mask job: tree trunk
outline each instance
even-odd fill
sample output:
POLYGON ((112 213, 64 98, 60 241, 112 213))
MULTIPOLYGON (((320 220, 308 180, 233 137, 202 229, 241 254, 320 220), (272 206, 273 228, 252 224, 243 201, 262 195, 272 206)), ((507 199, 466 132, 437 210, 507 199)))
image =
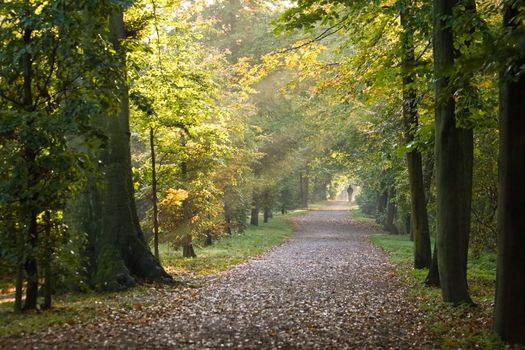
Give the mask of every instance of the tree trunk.
MULTIPOLYGON (((38 247, 38 240, 37 211, 30 199, 30 204, 23 209, 29 211, 28 220, 28 231, 27 236, 23 235, 22 245, 21 248, 25 249, 25 254, 22 254, 23 259, 20 264, 24 267, 27 284, 26 289, 26 297, 23 310, 37 309, 38 285, 38 269, 36 256, 38 247)), ((23 96, 24 110, 28 113, 34 112, 32 91, 33 75, 32 56, 29 49, 22 57, 22 63, 24 75, 23 96)), ((36 158, 36 151, 26 144, 24 152, 24 157, 26 162, 29 166, 28 188, 34 188, 35 179, 38 175, 32 171, 36 158)), ((33 29, 25 25, 23 35, 23 42, 26 47, 31 46, 33 29)), ((24 272, 19 272, 18 277, 24 276, 24 272)), ((32 123, 31 118, 28 118, 28 124, 32 123)), ((15 303, 15 309, 20 306, 15 303)), ((23 280, 18 283, 23 284, 23 280)), ((18 291, 21 293, 22 288, 18 291)))
MULTIPOLYGON (((431 252, 429 228, 424 186, 421 154, 413 145, 410 151, 406 153, 409 180, 411 207, 411 233, 414 240, 414 268, 419 269, 430 267, 431 259, 431 252)), ((413 30, 410 21, 413 15, 410 1, 406 1, 406 6, 404 6, 401 12, 401 23, 403 30, 401 35, 402 51, 403 113, 403 119, 405 131, 405 142, 409 145, 414 142, 414 135, 418 126, 417 92, 414 86, 414 76, 415 60, 414 51, 413 30)))
MULTIPOLYGON (((518 343, 525 344, 525 261, 523 254, 525 247, 525 111, 524 103, 525 99, 525 79, 524 72, 519 70, 525 65, 525 55, 521 52, 505 70, 500 76, 500 133, 499 166, 498 233, 497 283, 494 316, 494 330, 502 339, 511 343, 518 343)), ((523 24, 517 22, 522 20, 523 10, 518 7, 520 3, 516 3, 507 6, 504 16, 504 25, 511 32, 523 24)))
POLYGON ((186 258, 195 258, 196 256, 192 243, 192 235, 190 234, 186 234, 184 239, 183 248, 183 257, 186 258))
POLYGON ((303 199, 304 199, 303 203, 303 207, 307 209, 308 208, 309 198, 309 178, 308 173, 307 171, 304 177, 303 176, 304 186, 304 195, 303 199))
POLYGON ((19 312, 22 311, 22 305, 23 289, 24 275, 24 271, 23 262, 20 261, 20 257, 19 256, 19 261, 17 263, 16 278, 15 287, 15 301, 14 306, 15 312, 19 312))
POLYGON ((153 218, 154 244, 154 255, 156 259, 160 261, 159 250, 159 234, 158 211, 157 184, 156 169, 156 156, 154 143, 154 139, 155 135, 153 127, 150 127, 150 148, 151 156, 152 178, 152 196, 153 218))
POLYGON ((207 230, 206 232, 206 236, 205 245, 208 246, 209 246, 213 244, 213 236, 211 231, 207 230))
POLYGON ((305 201, 304 184, 303 174, 301 171, 299 174, 299 184, 300 200, 301 206, 304 206, 305 201))
POLYGON ((45 242, 44 246, 46 259, 43 263, 44 279, 44 283, 43 287, 44 297, 43 309, 50 309, 52 306, 52 282, 51 265, 53 253, 52 249, 51 236, 52 225, 50 212, 46 210, 45 215, 45 236, 44 238, 45 242))
POLYGON ((252 207, 251 211, 250 222, 251 225, 258 226, 259 222, 259 218, 258 220, 259 214, 259 209, 258 205, 255 205, 255 207, 252 207))
POLYGON ((397 228, 394 223, 397 210, 397 207, 394 199, 395 195, 395 189, 393 186, 389 188, 388 194, 387 205, 385 222, 384 225, 384 229, 389 232, 394 234, 398 234, 398 232, 397 228))
POLYGON ((259 200, 259 194, 254 190, 252 194, 252 204, 250 220, 250 224, 256 226, 258 226, 259 222, 259 213, 260 209, 259 200))
MULTIPOLYGON (((106 134, 108 138, 107 145, 101 156, 103 162, 104 184, 99 188, 93 187, 83 197, 87 202, 84 206, 84 210, 88 212, 88 216, 94 218, 94 222, 85 225, 90 236, 89 240, 92 246, 87 249, 88 254, 93 254, 94 272, 92 282, 96 288, 107 290, 122 290, 135 284, 135 277, 162 282, 173 282, 172 278, 166 273, 157 260, 151 253, 140 228, 135 205, 133 183, 132 185, 129 120, 129 105, 128 88, 124 82, 118 88, 120 95, 120 112, 118 116, 104 118, 106 134)), ((124 37, 123 13, 119 12, 111 16, 110 25, 110 39, 117 52, 117 56, 120 61, 122 71, 125 72, 125 55, 120 46, 120 42, 124 37)))
POLYGON ((37 217, 35 213, 30 213, 29 236, 29 251, 26 255, 25 266, 26 277, 27 281, 25 302, 23 309, 26 310, 32 310, 37 309, 38 303, 37 304, 38 292, 38 278, 39 280, 36 255, 38 247, 38 232, 37 217))
POLYGON ((264 207, 264 211, 263 215, 264 219, 264 223, 267 223, 269 220, 271 211, 268 207, 264 207))
POLYGON ((381 224, 382 219, 380 220, 377 219, 386 213, 387 204, 388 200, 388 189, 387 189, 385 184, 381 182, 381 187, 380 191, 377 196, 377 202, 376 217, 377 215, 376 221, 381 224))
POLYGON ((434 245, 434 250, 433 255, 430 266, 429 271, 426 278, 424 282, 425 285, 429 287, 440 287, 439 271, 438 262, 437 244, 434 245))
POLYGON ((438 262, 443 301, 456 304, 465 303, 473 304, 468 292, 468 286, 466 277, 472 189, 473 137, 472 130, 459 128, 457 124, 453 94, 455 90, 450 87, 450 78, 455 56, 452 29, 446 19, 450 19, 457 0, 434 0, 433 23, 433 37, 436 110, 435 114, 436 122, 435 130, 436 134, 435 145, 437 197, 437 230, 438 262))

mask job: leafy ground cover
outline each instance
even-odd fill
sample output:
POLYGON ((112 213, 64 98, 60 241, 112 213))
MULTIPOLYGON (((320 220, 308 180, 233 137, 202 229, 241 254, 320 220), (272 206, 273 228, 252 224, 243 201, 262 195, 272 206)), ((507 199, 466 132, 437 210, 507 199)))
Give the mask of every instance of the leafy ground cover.
POLYGON ((181 250, 173 250, 167 242, 159 246, 163 265, 169 273, 176 275, 192 274, 197 275, 207 275, 227 270, 229 267, 243 263, 251 257, 261 254, 284 242, 293 233, 293 225, 287 220, 291 217, 305 213, 305 211, 299 210, 283 215, 277 214, 267 223, 263 223, 261 218, 259 226, 250 226, 246 232, 225 236, 218 240, 212 246, 204 247, 199 245, 195 246, 196 258, 183 258, 181 250))
POLYGON ((523 347, 512 347, 501 342, 491 330, 495 286, 496 266, 496 256, 492 253, 486 253, 477 258, 469 258, 468 279, 472 297, 477 306, 473 307, 466 306, 454 307, 441 301, 441 293, 439 289, 425 287, 422 282, 426 278, 427 270, 416 270, 412 268, 413 260, 413 244, 407 235, 376 234, 369 237, 374 244, 390 252, 390 261, 396 266, 402 282, 409 286, 408 296, 426 315, 426 322, 425 326, 434 338, 433 343, 442 349, 523 349, 523 347))
POLYGON ((250 349, 425 349, 433 346, 423 325, 425 315, 406 296, 406 287, 399 280, 386 252, 374 247, 367 237, 371 230, 353 220, 345 208, 348 203, 332 202, 327 205, 331 210, 314 210, 303 216, 293 219, 296 232, 289 240, 264 255, 221 273, 194 279, 203 283, 198 289, 178 288, 151 289, 145 297, 138 299, 127 309, 114 308, 95 320, 66 327, 58 327, 23 337, 0 338, 0 347, 45 348, 63 348, 75 343, 75 348, 155 349, 164 348, 191 349, 221 348, 250 349))
MULTIPOLYGON (((170 251, 167 244, 162 246, 161 259, 168 271, 175 275, 205 275, 223 271, 233 266, 244 262, 251 257, 261 254, 284 242, 293 233, 293 225, 287 219, 293 216, 301 215, 305 211, 295 211, 285 215, 277 215, 268 223, 262 225, 262 219, 259 227, 251 227, 244 233, 224 237, 208 247, 196 247, 197 258, 189 259, 183 259, 181 251, 170 251)), ((13 312, 13 302, 9 295, 4 295, 0 300, 0 337, 10 335, 25 334, 59 324, 74 324, 88 320, 104 314, 110 309, 120 308, 124 309, 134 307, 137 299, 147 299, 147 295, 154 289, 171 287, 151 286, 143 285, 125 292, 115 293, 74 293, 56 296, 52 310, 19 314, 13 312)))

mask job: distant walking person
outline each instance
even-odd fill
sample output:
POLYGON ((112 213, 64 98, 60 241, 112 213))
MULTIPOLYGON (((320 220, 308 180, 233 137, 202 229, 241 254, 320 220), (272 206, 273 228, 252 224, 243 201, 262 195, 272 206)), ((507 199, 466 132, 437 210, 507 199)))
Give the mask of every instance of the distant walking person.
POLYGON ((351 202, 352 202, 352 199, 353 189, 351 185, 349 185, 349 187, 347 189, 348 197, 348 201, 351 202))

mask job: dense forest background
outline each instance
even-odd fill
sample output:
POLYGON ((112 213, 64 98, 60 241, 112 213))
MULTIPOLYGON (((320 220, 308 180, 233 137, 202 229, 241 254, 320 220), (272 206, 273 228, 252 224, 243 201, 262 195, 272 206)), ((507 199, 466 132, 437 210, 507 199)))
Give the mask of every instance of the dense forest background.
POLYGON ((301 0, 297 3, 252 0, 198 1, 149 0, 121 1, 16 0, 2 2, 0 12, 0 280, 15 292, 15 310, 37 309, 39 294, 44 297, 43 308, 51 308, 51 294, 74 290, 123 291, 140 281, 177 282, 163 267, 163 250, 174 249, 187 258, 196 257, 194 245, 209 245, 221 237, 242 234, 249 226, 266 224, 272 216, 335 197, 351 185, 361 212, 373 217, 389 233, 410 235, 414 248, 414 269, 429 269, 425 284, 441 287, 444 302, 473 305, 467 281, 467 261, 484 255, 499 261, 494 329, 505 341, 525 342, 525 260, 519 257, 524 246, 524 176, 525 14, 523 1, 417 0, 380 1, 301 0))

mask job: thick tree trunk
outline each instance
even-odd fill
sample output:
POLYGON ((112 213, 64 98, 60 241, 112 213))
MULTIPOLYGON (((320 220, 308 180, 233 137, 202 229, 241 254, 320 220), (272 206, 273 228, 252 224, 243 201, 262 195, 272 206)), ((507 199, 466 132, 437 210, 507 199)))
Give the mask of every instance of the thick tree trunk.
MULTIPOLYGON (((498 233, 497 283, 494 316, 494 329, 501 338, 511 343, 518 343, 525 344, 525 260, 523 256, 525 249, 525 107, 525 74, 520 70, 525 64, 525 56, 521 53, 500 76, 500 133, 499 166, 498 233)), ((511 31, 520 26, 524 10, 518 7, 520 3, 515 3, 513 8, 509 5, 506 9, 504 17, 504 25, 511 31)))
POLYGON ((459 128, 457 124, 453 95, 454 91, 450 86, 450 76, 455 56, 452 29, 447 21, 452 15, 452 11, 456 4, 457 0, 434 0, 433 23, 433 41, 436 107, 435 146, 437 197, 437 230, 438 262, 443 301, 456 304, 472 302, 468 292, 467 275, 466 277, 472 189, 473 137, 472 130, 459 128))
MULTIPOLYGON (((105 118, 105 128, 108 138, 108 144, 101 157, 103 161, 104 173, 104 185, 98 189, 93 187, 84 196, 85 203, 82 207, 89 212, 88 216, 94 218, 94 223, 85 224, 90 236, 89 240, 92 246, 87 249, 87 253, 92 256, 94 274, 92 281, 96 288, 107 290, 120 290, 135 285, 135 277, 162 282, 172 282, 172 278, 166 273, 157 260, 151 253, 140 228, 135 205, 131 171, 131 157, 129 143, 130 134, 129 127, 129 103, 128 90, 126 84, 122 84, 118 87, 120 95, 120 112, 118 116, 105 118)), ((120 40, 124 38, 123 13, 118 13, 111 16, 110 25, 110 38, 121 60, 121 69, 125 71, 125 56, 120 47, 120 40)))
MULTIPOLYGON (((416 148, 412 147, 410 151, 406 154, 409 179, 411 206, 411 233, 414 240, 414 267, 418 269, 430 267, 431 259, 431 253, 430 238, 424 186, 421 154, 416 148)), ((417 96, 417 92, 414 86, 414 76, 415 60, 414 51, 413 30, 409 19, 413 16, 411 1, 407 1, 401 12, 401 23, 403 30, 401 35, 402 49, 403 115, 405 141, 408 145, 414 142, 414 135, 418 126, 417 96)))
POLYGON ((150 127, 150 150, 151 156, 152 178, 152 196, 153 218, 154 244, 154 255, 156 259, 160 261, 159 250, 159 234, 158 211, 157 184, 156 167, 156 155, 155 150, 154 139, 155 135, 153 127, 150 127))

